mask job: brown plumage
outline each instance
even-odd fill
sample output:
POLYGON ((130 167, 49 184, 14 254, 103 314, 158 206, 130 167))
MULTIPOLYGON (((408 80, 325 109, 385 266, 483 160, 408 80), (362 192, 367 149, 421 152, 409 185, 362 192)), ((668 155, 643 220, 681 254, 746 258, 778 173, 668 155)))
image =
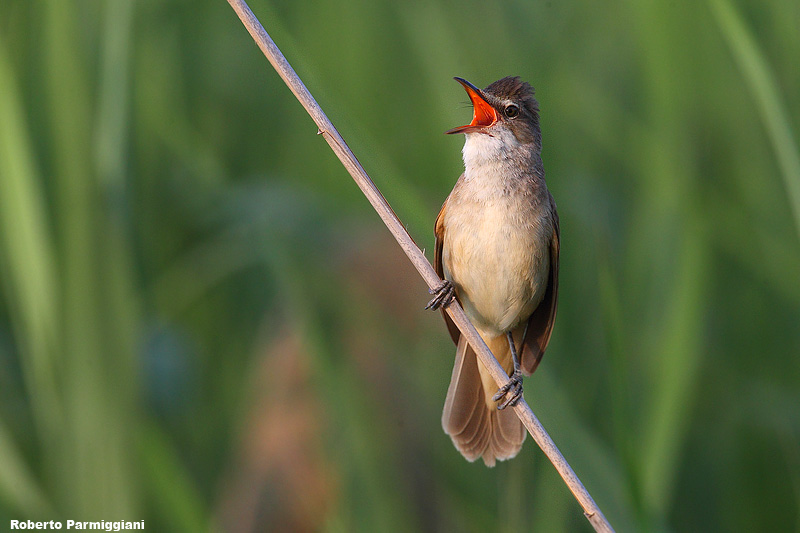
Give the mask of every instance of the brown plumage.
MULTIPOLYGON (((555 203, 546 187, 540 155, 541 141, 537 103, 531 86, 517 78, 503 78, 482 91, 457 78, 467 90, 475 108, 473 123, 447 132, 467 134, 464 152, 465 170, 441 209, 435 225, 436 240, 434 265, 439 276, 453 284, 456 297, 503 368, 511 375, 515 369, 506 333, 511 332, 519 357, 519 372, 529 376, 538 365, 550 339, 556 311, 558 283, 559 227, 555 203)), ((461 453, 471 462, 481 457, 488 467, 497 461, 512 458, 519 452, 526 435, 525 428, 512 410, 499 410, 493 398, 498 387, 447 315, 443 313, 450 334, 457 346, 456 358, 442 418, 443 427, 461 453)))

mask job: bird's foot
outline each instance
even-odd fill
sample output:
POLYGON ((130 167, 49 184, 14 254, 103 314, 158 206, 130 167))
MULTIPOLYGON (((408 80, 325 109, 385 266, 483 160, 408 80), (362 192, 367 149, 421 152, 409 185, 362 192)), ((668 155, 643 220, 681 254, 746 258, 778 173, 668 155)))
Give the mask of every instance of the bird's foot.
POLYGON ((516 405, 522 397, 523 393, 523 388, 522 384, 523 376, 520 371, 515 371, 512 375, 507 383, 501 387, 493 397, 493 401, 501 401, 505 396, 505 400, 498 406, 498 410, 502 410, 507 407, 516 405))
POLYGON ((430 289, 429 293, 435 295, 428 303, 425 308, 426 309, 436 310, 440 308, 447 307, 453 300, 455 296, 455 291, 453 283, 448 280, 443 280, 441 284, 434 289, 430 289))

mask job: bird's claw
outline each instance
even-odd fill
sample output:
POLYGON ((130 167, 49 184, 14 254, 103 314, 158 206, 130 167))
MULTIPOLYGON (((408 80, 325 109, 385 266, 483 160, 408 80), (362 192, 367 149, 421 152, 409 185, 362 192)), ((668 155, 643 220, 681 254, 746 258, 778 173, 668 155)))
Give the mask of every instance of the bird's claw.
POLYGON ((425 308, 426 309, 436 310, 440 308, 447 307, 453 300, 455 296, 455 291, 453 283, 448 280, 443 280, 441 284, 434 289, 430 289, 429 293, 435 295, 428 303, 425 308))
POLYGON ((504 401, 498 406, 498 410, 502 410, 507 407, 516 405, 522 397, 523 391, 522 381, 523 377, 522 373, 518 371, 515 371, 510 378, 508 382, 499 389, 492 399, 497 402, 506 397, 504 401))

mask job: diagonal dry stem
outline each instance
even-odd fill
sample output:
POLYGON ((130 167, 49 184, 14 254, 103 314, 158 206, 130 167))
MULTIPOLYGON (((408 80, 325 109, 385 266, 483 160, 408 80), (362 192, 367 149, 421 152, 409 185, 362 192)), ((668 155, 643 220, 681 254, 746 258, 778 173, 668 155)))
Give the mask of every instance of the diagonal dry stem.
MULTIPOLYGON (((228 0, 246 28, 269 61, 318 126, 318 131, 325 139, 370 202, 426 283, 431 289, 440 286, 442 281, 422 252, 413 240, 336 129, 252 12, 244 0, 228 0)), ((612 527, 543 427, 525 400, 521 399, 513 408, 533 438, 554 466, 583 509, 585 515, 597 532, 613 532, 612 527)), ((489 370, 499 387, 505 384, 509 378, 488 348, 457 302, 453 301, 447 308, 447 312, 473 348, 482 364, 489 370)))

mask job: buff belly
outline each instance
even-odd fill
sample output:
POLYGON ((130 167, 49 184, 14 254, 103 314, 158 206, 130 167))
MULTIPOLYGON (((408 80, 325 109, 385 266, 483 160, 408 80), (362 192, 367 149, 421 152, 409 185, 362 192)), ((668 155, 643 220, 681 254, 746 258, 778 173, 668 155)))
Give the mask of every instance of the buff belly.
POLYGON ((549 271, 549 252, 548 229, 539 226, 537 209, 515 197, 502 197, 483 199, 475 205, 455 206, 448 205, 445 222, 442 262, 446 278, 453 282, 466 313, 484 337, 504 334, 529 317, 544 295, 549 271))

